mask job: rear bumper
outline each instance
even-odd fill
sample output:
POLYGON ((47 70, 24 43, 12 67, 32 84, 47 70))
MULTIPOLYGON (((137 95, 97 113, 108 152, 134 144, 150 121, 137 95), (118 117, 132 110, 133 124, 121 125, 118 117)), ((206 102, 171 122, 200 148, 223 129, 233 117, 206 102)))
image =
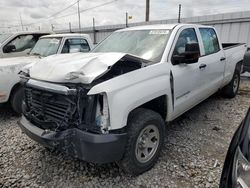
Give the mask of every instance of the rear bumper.
POLYGON ((31 123, 23 116, 18 123, 24 133, 28 135, 30 138, 47 147, 54 148, 67 153, 72 156, 76 158, 90 162, 97 163, 106 163, 120 160, 122 158, 124 151, 127 138, 126 133, 120 134, 95 134, 83 131, 76 128, 69 129, 64 131, 57 132, 51 131, 46 131, 37 127, 31 123))

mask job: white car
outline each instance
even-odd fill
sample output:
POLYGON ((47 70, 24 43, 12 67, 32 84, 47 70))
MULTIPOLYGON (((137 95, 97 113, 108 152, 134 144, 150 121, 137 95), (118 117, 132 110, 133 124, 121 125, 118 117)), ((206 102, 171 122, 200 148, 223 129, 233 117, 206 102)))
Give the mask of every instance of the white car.
POLYGON ((50 34, 50 32, 18 32, 14 33, 2 33, 0 36, 0 58, 12 57, 25 56, 35 45, 41 36, 50 34))
POLYGON ((54 34, 52 35, 42 36, 36 44, 29 54, 23 57, 4 58, 0 59, 0 103, 4 103, 9 101, 14 111, 20 114, 21 112, 21 105, 23 94, 21 83, 19 83, 20 79, 18 73, 22 68, 29 67, 34 63, 39 62, 43 58, 51 55, 65 53, 88 52, 93 48, 93 44, 91 38, 86 34, 54 34))
POLYGON ((156 25, 127 28, 115 32, 97 46, 90 54, 72 54, 50 57, 33 66, 22 75, 25 89, 25 99, 23 105, 23 116, 19 123, 20 127, 29 137, 46 146, 55 148, 86 161, 98 163, 116 162, 128 173, 135 175, 139 174, 151 168, 157 160, 163 144, 166 122, 170 122, 219 90, 226 97, 232 98, 236 95, 239 87, 242 62, 246 48, 246 44, 221 44, 214 28, 208 26, 189 24, 175 24, 171 25, 156 25))

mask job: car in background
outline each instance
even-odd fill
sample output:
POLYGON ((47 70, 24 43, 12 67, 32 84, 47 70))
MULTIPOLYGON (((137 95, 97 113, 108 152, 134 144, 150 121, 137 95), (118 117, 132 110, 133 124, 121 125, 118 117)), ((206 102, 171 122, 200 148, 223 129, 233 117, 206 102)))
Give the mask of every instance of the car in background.
POLYGON ((220 184, 220 188, 249 188, 250 186, 250 107, 246 116, 235 133, 233 137, 230 145, 228 151, 225 161, 221 177, 220 184))
POLYGON ((23 57, 19 57, 5 58, 0 59, 0 104, 3 103, 10 102, 12 108, 17 114, 21 113, 21 103, 23 95, 22 85, 19 83, 20 79, 18 74, 22 68, 25 68, 25 66, 31 66, 31 64, 39 62, 43 57, 45 57, 56 54, 74 53, 79 52, 89 52, 93 48, 93 44, 91 39, 89 35, 83 34, 79 34, 56 34, 44 36, 41 37, 36 44, 29 54, 23 57))
POLYGON ((18 32, 14 33, 2 33, 0 36, 0 58, 12 57, 25 56, 35 45, 41 36, 51 34, 50 32, 18 32))

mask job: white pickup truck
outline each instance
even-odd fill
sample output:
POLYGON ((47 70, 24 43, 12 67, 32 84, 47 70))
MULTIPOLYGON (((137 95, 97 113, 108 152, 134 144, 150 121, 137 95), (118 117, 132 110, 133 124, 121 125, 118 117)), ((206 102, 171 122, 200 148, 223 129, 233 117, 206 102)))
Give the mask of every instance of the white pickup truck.
POLYGON ((89 35, 83 34, 55 34, 51 35, 42 36, 28 55, 21 57, 4 58, 0 59, 0 104, 4 103, 9 101, 14 111, 21 114, 21 106, 23 95, 23 90, 20 83, 19 84, 20 78, 18 72, 24 67, 29 64, 35 63, 41 60, 41 58, 49 56, 55 54, 67 53, 82 52, 89 52, 93 48, 93 44, 89 35))
POLYGON ((105 163, 114 161, 128 173, 135 175, 139 174, 151 168, 157 160, 163 144, 166 122, 170 122, 219 90, 226 97, 232 98, 236 95, 239 85, 242 60, 246 49, 246 44, 221 44, 214 28, 200 25, 184 24, 175 24, 171 25, 160 25, 144 26, 124 29, 115 32, 102 42, 90 54, 69 54, 45 58, 42 63, 38 63, 22 74, 23 82, 25 89, 25 99, 23 103, 23 115, 19 123, 20 127, 28 136, 47 147, 53 147, 86 161, 98 163, 105 163))
POLYGON ((50 32, 17 32, 15 33, 4 33, 0 35, 0 58, 13 57, 26 56, 29 51, 33 48, 41 36, 50 34, 50 32))

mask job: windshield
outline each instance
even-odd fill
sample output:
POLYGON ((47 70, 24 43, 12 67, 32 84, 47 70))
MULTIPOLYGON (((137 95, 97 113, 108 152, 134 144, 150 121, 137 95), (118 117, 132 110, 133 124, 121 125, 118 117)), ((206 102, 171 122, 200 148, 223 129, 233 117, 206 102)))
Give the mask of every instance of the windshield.
POLYGON ((134 31, 127 31, 115 32, 112 34, 105 40, 96 47, 93 51, 94 52, 119 52, 131 54, 142 58, 153 62, 158 62, 160 61, 170 34, 170 30, 144 30, 136 31, 132 30, 134 31))
POLYGON ((7 41, 7 37, 8 38, 12 35, 10 34, 0 34, 0 43, 3 43, 6 39, 7 41))
POLYGON ((31 49, 30 55, 37 55, 45 57, 51 55, 56 54, 60 45, 62 38, 58 37, 56 38, 42 38, 38 40, 38 41, 32 50, 31 49))

